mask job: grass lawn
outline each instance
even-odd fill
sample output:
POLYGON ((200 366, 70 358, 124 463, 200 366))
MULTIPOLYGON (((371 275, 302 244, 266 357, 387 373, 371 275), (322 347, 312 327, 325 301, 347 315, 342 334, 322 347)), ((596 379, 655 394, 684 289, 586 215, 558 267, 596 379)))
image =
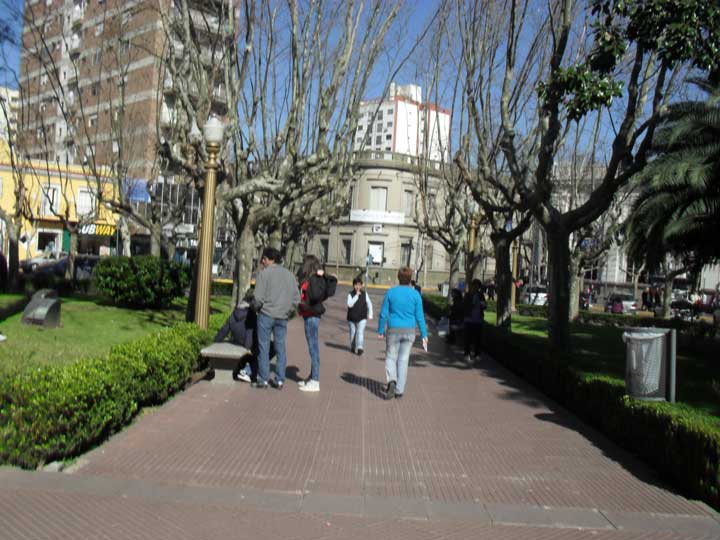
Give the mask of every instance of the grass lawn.
POLYGON ((21 294, 6 294, 2 293, 4 294, 0 294, 0 311, 10 306, 16 302, 25 297, 21 294))
MULTIPOLYGON (((0 373, 54 363, 66 363, 85 357, 95 357, 105 355, 113 345, 130 341, 156 330, 185 320, 186 299, 178 300, 167 310, 130 310, 107 305, 95 300, 81 297, 62 298, 61 313, 61 327, 53 329, 21 324, 22 312, 0 322, 0 333, 7 335, 7 341, 0 343, 0 373)), ((229 312, 230 297, 213 298, 211 305, 213 311, 229 312)), ((4 300, 7 295, 2 295, 0 299, 4 300)))
MULTIPOLYGON (((677 348, 677 383, 676 396, 677 400, 703 412, 720 417, 720 397, 713 387, 713 380, 720 386, 720 341, 679 336, 677 348)), ((621 338, 623 330, 615 327, 574 324, 571 327, 572 361, 574 367, 585 373, 604 375, 624 381, 625 373, 625 345, 621 338)), ((547 335, 547 320, 543 318, 513 315, 513 333, 518 344, 532 351, 544 346, 547 335)), ((496 316, 495 312, 487 312, 486 323, 494 325, 496 316)))

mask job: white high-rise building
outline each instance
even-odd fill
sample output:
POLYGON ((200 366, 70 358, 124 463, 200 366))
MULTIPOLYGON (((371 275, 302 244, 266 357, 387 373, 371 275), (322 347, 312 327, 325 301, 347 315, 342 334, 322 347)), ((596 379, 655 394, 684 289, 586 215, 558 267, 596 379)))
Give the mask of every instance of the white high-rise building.
POLYGON ((0 139, 5 140, 9 140, 10 134, 16 134, 17 130, 17 111, 19 104, 19 92, 8 87, 0 86, 0 139))
POLYGON ((448 161, 449 155, 450 111, 432 103, 423 103, 421 86, 415 85, 397 85, 391 82, 387 97, 360 102, 360 120, 357 130, 354 146, 355 151, 367 150, 386 151, 418 157, 423 157, 435 161, 448 161))

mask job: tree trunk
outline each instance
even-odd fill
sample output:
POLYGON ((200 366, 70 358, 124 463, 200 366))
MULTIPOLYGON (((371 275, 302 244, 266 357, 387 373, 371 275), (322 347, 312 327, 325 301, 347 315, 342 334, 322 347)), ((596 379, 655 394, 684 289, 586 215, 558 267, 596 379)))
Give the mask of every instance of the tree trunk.
POLYGON ((249 289, 253 267, 253 260, 255 253, 255 240, 250 226, 245 225, 240 233, 235 235, 235 254, 233 283, 233 298, 236 302, 244 296, 245 292, 249 289))
POLYGON ((157 257, 161 257, 162 233, 162 229, 161 225, 157 224, 152 224, 150 231, 150 255, 157 257))
POLYGON ((645 263, 643 262, 639 269, 637 271, 634 277, 633 282, 633 297, 637 300, 639 296, 638 294, 639 290, 639 285, 640 277, 645 268, 645 263))
POLYGON ((130 257, 131 255, 131 237, 128 222, 126 218, 120 218, 118 223, 120 231, 120 237, 122 244, 122 248, 120 252, 121 256, 130 257))
POLYGON ((569 234, 563 231, 555 231, 547 234, 549 264, 549 336, 551 344, 560 350, 566 350, 569 343, 570 265, 569 234))
POLYGON ((510 258, 510 242, 505 238, 494 238, 493 242, 496 264, 495 272, 497 317, 497 327, 506 332, 511 332, 511 287, 515 286, 512 280, 512 272, 510 258))
MULTIPOLYGON (((449 285, 448 290, 448 299, 452 298, 451 297, 451 291, 456 287, 459 280, 459 269, 460 247, 458 246, 452 250, 448 252, 450 260, 448 282, 449 285)), ((466 286, 469 285, 468 279, 466 277, 466 286)))
POLYGON ((674 279, 676 276, 676 274, 666 272, 666 277, 664 282, 663 299, 662 297, 663 307, 662 315, 663 319, 670 319, 671 315, 671 309, 672 287, 674 279))
POLYGON ((573 321, 577 319, 579 315, 579 299, 583 286, 584 278, 579 258, 571 257, 570 268, 570 274, 571 278, 568 310, 569 314, 569 320, 573 321))
POLYGON ((16 291, 19 287, 19 234, 17 227, 11 226, 8 229, 8 261, 9 265, 8 272, 8 285, 10 291, 16 291))
POLYGON ((73 228, 75 229, 69 231, 70 233, 70 241, 69 250, 68 265, 66 271, 66 278, 71 280, 74 288, 76 275, 75 274, 75 262, 77 254, 78 246, 78 233, 77 228, 73 228))

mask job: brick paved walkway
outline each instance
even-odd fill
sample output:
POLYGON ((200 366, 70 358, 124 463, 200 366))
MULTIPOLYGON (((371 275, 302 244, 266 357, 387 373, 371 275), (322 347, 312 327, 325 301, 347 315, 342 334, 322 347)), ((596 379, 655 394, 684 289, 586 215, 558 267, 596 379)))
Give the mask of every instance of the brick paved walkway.
MULTIPOLYGON (((65 473, 32 472, 0 468, 0 538, 364 538, 383 534, 393 538, 561 538, 632 539, 720 538, 720 518, 702 504, 684 499, 661 484, 650 470, 486 357, 477 369, 467 367, 457 352, 432 339, 430 353, 414 350, 405 398, 388 402, 380 398, 384 382, 383 343, 377 340, 372 322, 366 333, 366 352, 362 358, 349 354, 343 307, 344 291, 339 291, 321 325, 321 393, 302 394, 291 380, 284 390, 257 391, 221 372, 214 381, 197 384, 85 456, 65 473)), ((307 376, 309 363, 301 321, 293 321, 288 334, 289 379, 307 376)))

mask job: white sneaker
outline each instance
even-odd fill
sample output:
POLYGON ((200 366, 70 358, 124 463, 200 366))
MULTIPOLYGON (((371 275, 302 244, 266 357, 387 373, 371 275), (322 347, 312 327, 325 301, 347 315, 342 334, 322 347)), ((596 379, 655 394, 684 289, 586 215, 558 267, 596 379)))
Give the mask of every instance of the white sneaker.
POLYGON ((237 378, 238 380, 243 381, 249 383, 251 382, 251 378, 249 374, 244 370, 240 370, 237 374, 237 378))
POLYGON ((4 334, 0 334, 0 342, 2 342, 6 340, 7 338, 4 334))
POLYGON ((310 380, 299 386, 300 391, 308 392, 319 392, 320 388, 319 382, 320 381, 310 380))

